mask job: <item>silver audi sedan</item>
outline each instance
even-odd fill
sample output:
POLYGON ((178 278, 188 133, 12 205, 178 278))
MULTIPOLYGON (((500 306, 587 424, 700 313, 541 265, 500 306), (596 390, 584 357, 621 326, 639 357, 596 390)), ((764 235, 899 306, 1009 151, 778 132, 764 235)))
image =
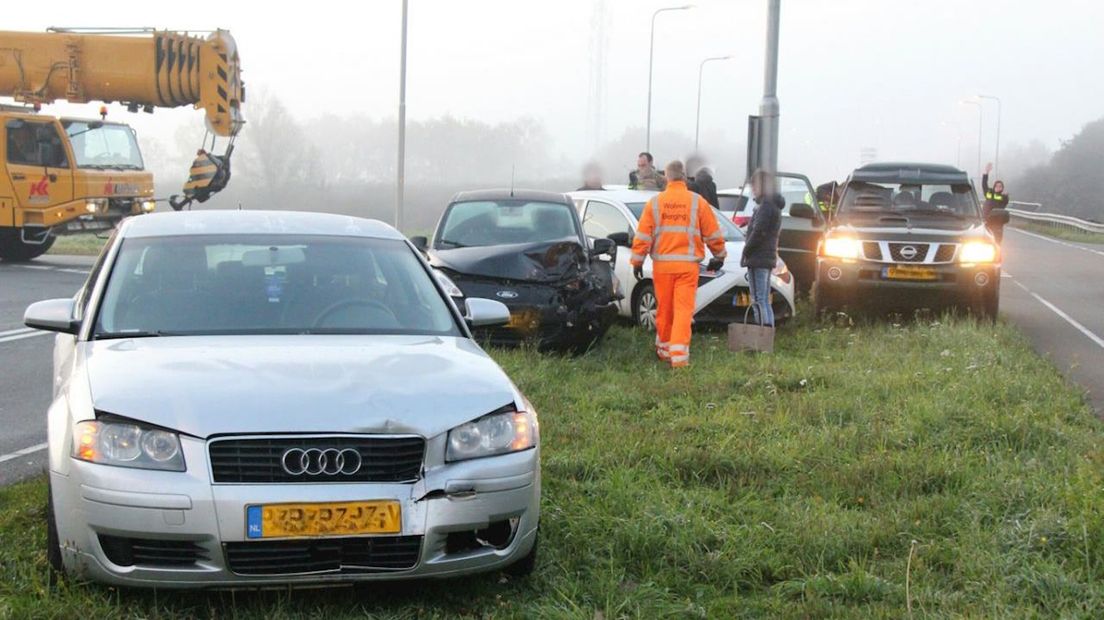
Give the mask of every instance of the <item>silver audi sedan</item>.
POLYGON ((459 310, 414 247, 393 228, 378 222, 334 215, 284 212, 211 211, 145 215, 122 222, 75 298, 38 302, 26 310, 27 326, 55 331, 53 402, 48 411, 49 458, 48 557, 56 571, 113 584, 156 587, 238 587, 451 576, 501 568, 522 575, 532 570, 536 552, 540 494, 539 433, 535 410, 500 368, 470 337, 469 327, 507 323, 510 313, 499 301, 470 299, 459 310))

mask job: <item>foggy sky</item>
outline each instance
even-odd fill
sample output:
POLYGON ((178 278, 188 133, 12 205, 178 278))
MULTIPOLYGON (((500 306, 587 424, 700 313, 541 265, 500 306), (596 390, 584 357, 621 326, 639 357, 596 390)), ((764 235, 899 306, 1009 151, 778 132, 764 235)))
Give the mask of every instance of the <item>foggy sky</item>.
MULTIPOLYGON (((783 0, 779 88, 782 116, 780 167, 809 174, 815 182, 844 176, 858 164, 860 148, 875 147, 880 160, 914 159, 958 163, 973 173, 976 159, 977 109, 958 102, 979 92, 1003 99, 1002 146, 1039 139, 1053 149, 1089 121, 1104 115, 1104 3, 1085 0, 1014 2, 991 0, 783 0)), ((588 107, 592 2, 577 0, 411 0, 407 115, 415 120, 447 115, 493 122, 530 116, 546 125, 559 156, 580 163, 590 155, 588 107)), ((397 115, 400 0, 369 0, 357 3, 322 1, 289 5, 199 0, 186 3, 60 1, 39 12, 28 5, 7 11, 2 28, 35 31, 51 26, 151 26, 175 29, 229 28, 238 42, 248 90, 263 89, 281 98, 300 119, 357 112, 380 118, 397 115)), ((657 21, 653 131, 678 131, 693 137, 698 64, 706 56, 733 54, 734 60, 708 65, 703 93, 702 150, 708 154, 711 141, 742 141, 747 115, 756 113, 762 92, 766 0, 697 0, 695 10, 660 14, 657 21)), ((681 0, 607 0, 607 81, 603 141, 645 124, 649 26, 654 8, 682 4, 681 0)), ((112 112, 146 134, 170 141, 180 123, 202 123, 199 111, 159 111, 152 116, 112 112)), ((983 162, 993 159, 996 107, 986 106, 983 162)), ((722 186, 738 184, 743 171, 719 170, 722 186)), ((686 153, 655 153, 661 162, 686 153)))

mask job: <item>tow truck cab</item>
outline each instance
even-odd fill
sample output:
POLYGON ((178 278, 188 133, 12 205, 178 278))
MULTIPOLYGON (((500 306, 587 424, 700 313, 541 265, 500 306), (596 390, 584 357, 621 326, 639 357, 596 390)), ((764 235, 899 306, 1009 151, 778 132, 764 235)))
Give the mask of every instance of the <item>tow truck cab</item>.
POLYGON ((45 252, 59 234, 110 229, 125 216, 153 211, 153 175, 145 169, 134 130, 126 124, 97 120, 55 117, 34 113, 32 109, 19 106, 1 106, 0 111, 0 161, 4 162, 0 176, 0 260, 28 260, 45 252))

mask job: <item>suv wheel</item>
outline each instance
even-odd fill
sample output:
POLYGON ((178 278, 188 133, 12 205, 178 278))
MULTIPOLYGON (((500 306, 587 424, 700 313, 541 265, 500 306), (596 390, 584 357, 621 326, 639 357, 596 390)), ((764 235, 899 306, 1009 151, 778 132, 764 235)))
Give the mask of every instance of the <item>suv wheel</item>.
POLYGON ((636 289, 632 306, 632 316, 633 320, 636 325, 649 331, 655 331, 656 327, 656 319, 657 301, 654 286, 651 282, 641 282, 636 289))
POLYGON ((819 282, 815 282, 812 288, 812 293, 814 309, 814 315, 818 318, 822 318, 835 312, 839 305, 837 300, 821 286, 819 282))
POLYGON ((999 290, 995 289, 983 294, 980 300, 973 305, 973 313, 980 319, 991 322, 996 320, 999 312, 999 290))

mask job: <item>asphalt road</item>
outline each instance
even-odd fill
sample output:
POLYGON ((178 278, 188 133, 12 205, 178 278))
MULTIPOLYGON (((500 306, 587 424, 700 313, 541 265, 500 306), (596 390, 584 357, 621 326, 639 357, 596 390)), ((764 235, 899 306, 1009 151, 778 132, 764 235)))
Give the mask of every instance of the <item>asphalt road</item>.
POLYGON ((1049 357, 1054 364, 1071 379, 1086 390, 1088 399, 1098 414, 1104 416, 1104 245, 1078 244, 1006 227, 1003 244, 1005 278, 1002 283, 1001 311, 1005 318, 1019 326, 1027 335, 1040 353, 1049 357))
MULTIPOLYGON (((1099 415, 1104 413, 1104 247, 1071 243, 1009 228, 1004 238, 1005 272, 1002 284, 1001 312, 1006 318, 1021 327, 1039 352, 1049 357, 1060 370, 1086 390, 1087 397, 1099 415)), ((84 281, 93 259, 89 257, 46 257, 27 264, 0 264, 0 410, 0 486, 45 470, 45 411, 51 399, 52 336, 24 329, 21 318, 27 305, 37 300, 72 296, 84 281)))
POLYGON ((51 400, 52 350, 53 337, 47 333, 28 330, 22 324, 23 312, 29 304, 43 299, 73 296, 84 281, 94 258, 88 257, 46 257, 27 264, 0 263, 0 381, 0 486, 45 470, 45 411, 51 400))

